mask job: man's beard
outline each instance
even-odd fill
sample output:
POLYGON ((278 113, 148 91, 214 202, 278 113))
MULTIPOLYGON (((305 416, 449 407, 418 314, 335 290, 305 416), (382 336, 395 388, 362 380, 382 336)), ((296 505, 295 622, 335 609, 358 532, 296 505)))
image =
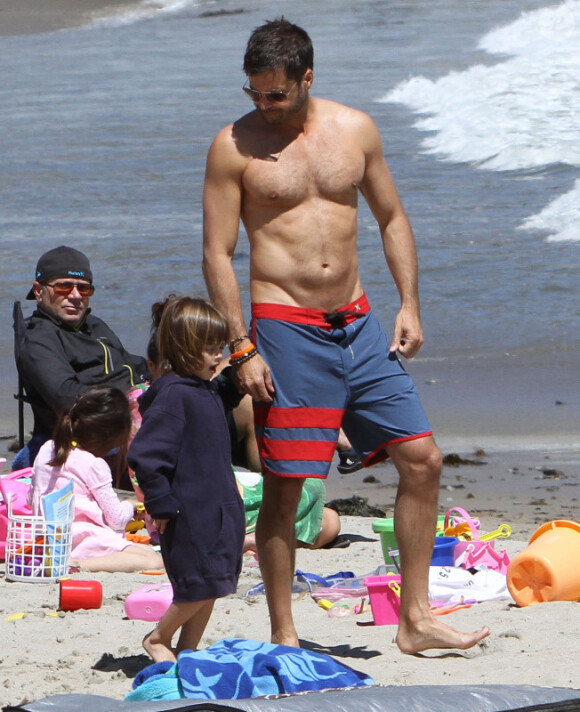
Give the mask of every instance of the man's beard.
POLYGON ((287 107, 274 108, 269 110, 264 110, 257 108, 264 121, 268 124, 274 126, 285 124, 300 112, 306 103, 307 97, 307 93, 299 93, 291 106, 287 107))

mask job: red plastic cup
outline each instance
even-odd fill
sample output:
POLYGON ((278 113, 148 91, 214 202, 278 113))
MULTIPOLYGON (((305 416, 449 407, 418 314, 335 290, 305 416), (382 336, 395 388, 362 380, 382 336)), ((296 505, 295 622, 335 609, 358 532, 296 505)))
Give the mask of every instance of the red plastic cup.
POLYGON ((72 611, 82 609, 97 609, 101 607, 103 595, 101 582, 94 580, 67 580, 60 580, 59 609, 65 611, 72 611))

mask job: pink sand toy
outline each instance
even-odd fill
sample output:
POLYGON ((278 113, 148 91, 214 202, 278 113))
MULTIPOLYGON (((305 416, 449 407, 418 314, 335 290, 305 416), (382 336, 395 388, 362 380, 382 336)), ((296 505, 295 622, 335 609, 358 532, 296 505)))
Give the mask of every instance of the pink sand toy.
POLYGON ((161 583, 159 584, 147 584, 143 586, 136 591, 128 595, 124 602, 125 611, 128 618, 156 622, 161 619, 171 604, 173 599, 173 593, 171 583, 161 583))
MULTIPOLYGON (((496 551, 494 539, 510 537, 511 527, 504 523, 496 530, 487 534, 479 535, 479 523, 471 518, 467 511, 457 506, 447 511, 445 518, 445 532, 451 532, 450 522, 453 511, 459 513, 462 519, 458 526, 464 527, 463 534, 467 535, 467 539, 460 538, 454 549, 454 566, 470 569, 480 566, 485 566, 490 569, 498 571, 502 574, 506 573, 510 560, 506 550, 496 551)), ((461 532, 457 530, 457 536, 461 536, 461 532)))
POLYGON ((32 510, 28 507, 27 500, 28 494, 30 487, 30 478, 32 474, 32 468, 28 467, 21 470, 18 470, 0 477, 0 559, 4 559, 5 555, 6 541, 8 529, 8 499, 11 495, 11 506, 13 514, 22 515, 32 515, 32 510))
POLYGON ((400 587, 401 577, 397 574, 389 574, 385 576, 373 576, 365 578, 364 583, 368 590, 374 621, 375 625, 396 625, 399 621, 400 599, 400 587))

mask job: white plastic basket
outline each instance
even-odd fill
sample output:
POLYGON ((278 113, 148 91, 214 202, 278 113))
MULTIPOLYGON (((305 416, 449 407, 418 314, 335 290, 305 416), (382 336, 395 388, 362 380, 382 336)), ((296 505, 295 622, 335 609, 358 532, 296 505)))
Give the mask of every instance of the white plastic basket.
POLYGON ((72 545, 72 518, 67 522, 47 521, 41 516, 15 515, 12 511, 10 497, 8 503, 8 526, 5 557, 6 567, 5 580, 46 583, 51 582, 69 574, 70 556, 72 545))

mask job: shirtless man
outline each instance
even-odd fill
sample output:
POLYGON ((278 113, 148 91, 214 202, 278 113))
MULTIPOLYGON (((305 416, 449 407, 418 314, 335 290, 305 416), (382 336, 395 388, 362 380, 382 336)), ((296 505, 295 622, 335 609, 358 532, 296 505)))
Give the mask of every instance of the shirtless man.
POLYGON ((402 601, 396 641, 402 652, 413 653, 430 648, 469 648, 489 634, 488 628, 470 634, 453 630, 430 615, 428 599, 428 571, 434 540, 441 458, 415 390, 397 355, 413 358, 423 342, 419 311, 417 264, 414 238, 384 158, 380 136, 370 116, 347 107, 309 95, 313 80, 313 50, 307 32, 281 18, 258 27, 249 39, 244 60, 245 88, 255 109, 219 132, 208 153, 204 194, 204 275, 212 301, 230 319, 232 360, 241 390, 252 395, 264 478, 264 497, 257 532, 257 544, 271 618, 272 642, 299 646, 291 611, 291 587, 295 567, 293 520, 304 476, 326 477, 341 424, 357 452, 365 455, 365 466, 389 456, 400 473, 395 509, 396 530, 402 573, 402 601), (386 260, 402 300, 390 345, 370 310, 359 277, 357 251, 357 203, 360 190, 378 222, 386 260), (232 264, 241 218, 251 245, 252 330, 250 339, 243 316, 239 287, 232 264))

